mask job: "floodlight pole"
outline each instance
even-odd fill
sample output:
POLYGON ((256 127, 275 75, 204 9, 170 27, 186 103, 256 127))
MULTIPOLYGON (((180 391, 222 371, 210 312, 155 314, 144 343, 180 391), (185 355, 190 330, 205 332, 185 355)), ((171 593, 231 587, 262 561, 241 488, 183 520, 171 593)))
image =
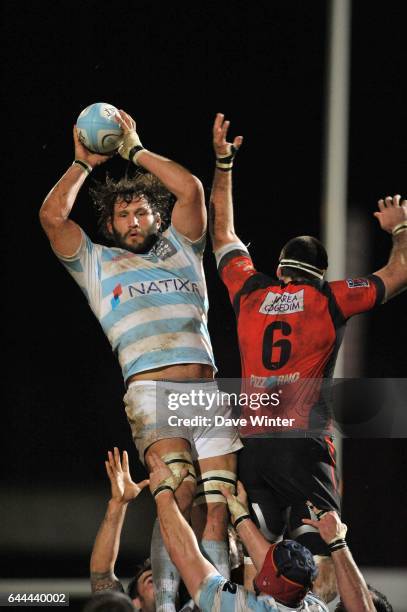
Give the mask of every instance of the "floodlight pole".
MULTIPOLYGON (((349 86, 351 31, 351 0, 330 0, 327 29, 328 33, 328 57, 326 79, 325 139, 324 158, 322 215, 323 241, 327 249, 329 260, 328 280, 344 278, 346 271, 347 199, 348 126, 349 120, 349 86)), ((343 354, 341 350, 335 370, 335 377, 340 378, 344 375, 343 354)), ((341 441, 338 435, 336 442, 338 465, 341 466, 341 441)))

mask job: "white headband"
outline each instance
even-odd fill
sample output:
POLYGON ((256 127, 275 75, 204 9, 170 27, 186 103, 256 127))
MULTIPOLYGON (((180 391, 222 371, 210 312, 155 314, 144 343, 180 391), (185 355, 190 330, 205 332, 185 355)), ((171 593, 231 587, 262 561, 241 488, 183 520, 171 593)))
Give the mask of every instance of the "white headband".
POLYGON ((321 280, 323 279, 324 275, 324 271, 311 264, 304 262, 296 260, 290 259, 281 259, 279 262, 279 266, 285 266, 299 269, 308 273, 316 277, 321 280))

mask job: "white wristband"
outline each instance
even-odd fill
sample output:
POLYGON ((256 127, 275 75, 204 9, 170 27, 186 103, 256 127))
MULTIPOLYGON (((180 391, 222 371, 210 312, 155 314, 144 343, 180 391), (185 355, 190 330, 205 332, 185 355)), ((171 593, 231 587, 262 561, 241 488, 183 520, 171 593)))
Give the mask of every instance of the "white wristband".
POLYGON ((407 221, 403 221, 395 226, 392 230, 392 234, 393 236, 406 230, 407 230, 407 221))
POLYGON ((72 165, 76 165, 75 164, 79 165, 82 169, 87 175, 91 174, 92 170, 93 170, 92 166, 91 166, 83 160, 75 159, 72 165))

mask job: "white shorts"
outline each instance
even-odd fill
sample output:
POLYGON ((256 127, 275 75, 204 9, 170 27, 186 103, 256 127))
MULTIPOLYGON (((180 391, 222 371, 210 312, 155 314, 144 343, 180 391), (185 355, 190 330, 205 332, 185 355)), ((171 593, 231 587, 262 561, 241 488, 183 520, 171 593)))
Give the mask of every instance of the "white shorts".
POLYGON ((133 381, 124 397, 125 407, 134 442, 139 453, 140 459, 144 464, 144 455, 149 446, 157 441, 172 438, 183 438, 190 442, 192 458, 196 460, 225 455, 239 450, 242 446, 236 425, 224 424, 224 420, 231 417, 231 407, 222 398, 215 381, 203 382, 133 381))

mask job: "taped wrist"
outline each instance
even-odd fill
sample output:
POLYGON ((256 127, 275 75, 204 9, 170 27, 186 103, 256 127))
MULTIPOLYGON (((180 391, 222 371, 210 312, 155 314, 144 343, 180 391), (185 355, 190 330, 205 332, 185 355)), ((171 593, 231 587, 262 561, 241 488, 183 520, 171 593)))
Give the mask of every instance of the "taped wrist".
POLYGON ((227 502, 231 516, 231 521, 234 528, 236 529, 240 523, 247 519, 250 519, 250 514, 247 506, 240 501, 239 501, 237 497, 233 495, 233 496, 228 498, 227 502))
POLYGON ((229 145, 229 151, 224 155, 218 155, 216 158, 216 168, 222 171, 227 172, 232 170, 233 165, 233 161, 238 149, 232 145, 229 145))
POLYGON ((328 544, 328 548, 331 554, 332 553, 343 548, 347 548, 347 544, 345 539, 343 538, 338 538, 328 544))
POLYGON ((79 165, 81 168, 85 173, 85 174, 90 175, 93 169, 94 168, 84 161, 79 159, 75 159, 72 165, 79 165))
POLYGON ((407 221, 403 221, 395 226, 392 230, 392 235, 395 236, 402 232, 407 230, 407 221))
POLYGON ((144 148, 141 143, 139 136, 135 130, 131 130, 124 135, 123 141, 118 150, 119 153, 123 158, 133 162, 133 163, 137 164, 137 158, 140 153, 144 148))
POLYGON ((152 493, 154 498, 155 498, 161 493, 165 491, 170 491, 174 493, 175 489, 176 491, 176 486, 174 489, 174 487, 170 477, 167 479, 163 480, 152 493))
POLYGON ((347 532, 347 528, 346 524, 342 523, 338 526, 339 528, 334 538, 327 542, 328 548, 331 553, 341 549, 347 547, 347 542, 346 544, 345 537, 347 532))

